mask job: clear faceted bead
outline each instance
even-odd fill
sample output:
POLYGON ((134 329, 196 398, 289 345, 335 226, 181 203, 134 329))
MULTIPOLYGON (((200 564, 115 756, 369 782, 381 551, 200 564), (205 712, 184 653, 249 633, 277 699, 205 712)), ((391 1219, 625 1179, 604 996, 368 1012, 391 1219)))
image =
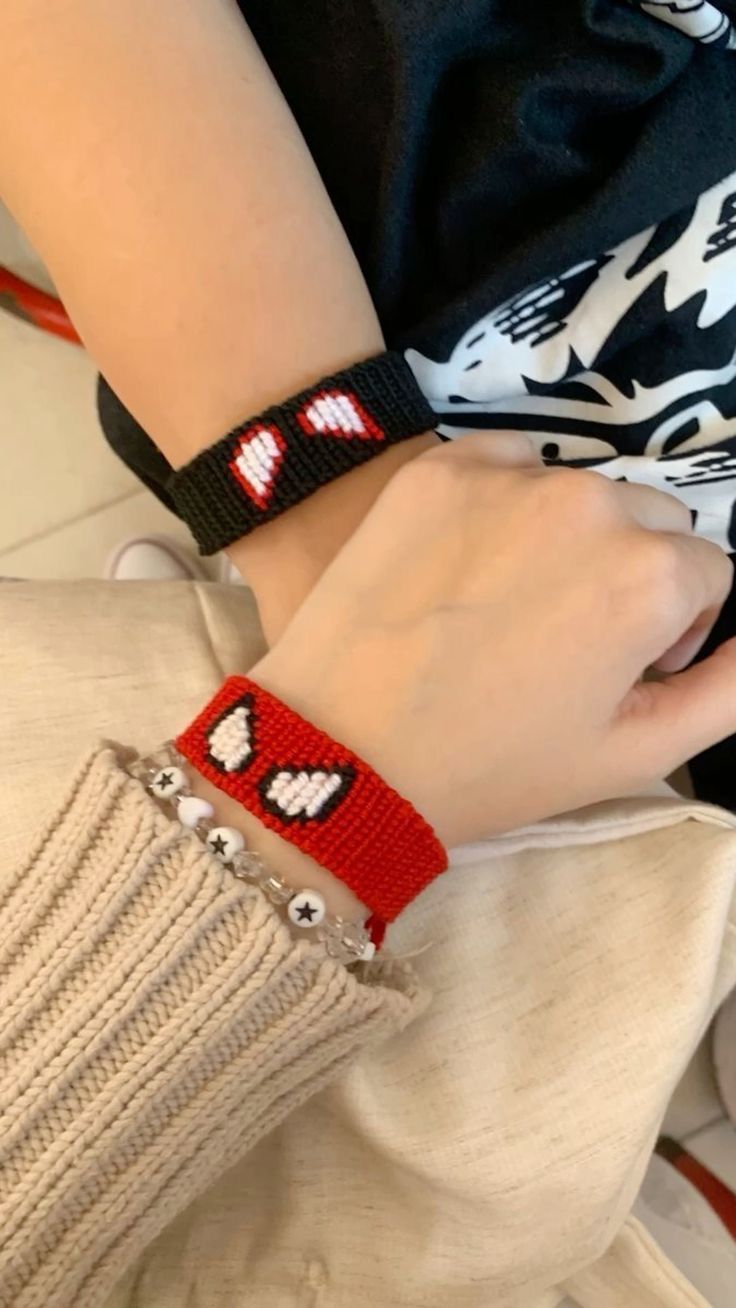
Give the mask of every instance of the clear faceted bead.
POLYGON ((293 888, 286 886, 280 879, 273 875, 271 875, 260 881, 262 888, 272 902, 277 905, 283 905, 289 902, 294 894, 293 888))
POLYGON ((356 924, 346 923, 342 931, 342 943, 346 950, 357 957, 360 957, 369 938, 367 932, 360 926, 356 924))
POLYGON ((339 920, 325 918, 317 929, 317 937, 324 945, 330 957, 338 959, 342 957, 343 950, 342 941, 342 926, 339 920))
POLYGON ((245 881, 256 882, 258 881, 262 871, 262 866, 260 858, 249 851, 245 850, 239 853, 233 861, 232 866, 233 875, 237 878, 245 881))
POLYGON ((249 878, 255 881, 260 881, 268 874, 262 858, 256 853, 252 851, 245 851, 241 857, 247 864, 249 878))
POLYGON ((149 759, 139 757, 130 761, 127 767, 128 773, 135 779, 147 785, 153 777, 158 769, 157 767, 152 765, 149 759))
POLYGON ((327 917, 318 926, 316 934, 318 939, 325 943, 331 940, 339 940, 341 935, 340 923, 338 919, 327 917))

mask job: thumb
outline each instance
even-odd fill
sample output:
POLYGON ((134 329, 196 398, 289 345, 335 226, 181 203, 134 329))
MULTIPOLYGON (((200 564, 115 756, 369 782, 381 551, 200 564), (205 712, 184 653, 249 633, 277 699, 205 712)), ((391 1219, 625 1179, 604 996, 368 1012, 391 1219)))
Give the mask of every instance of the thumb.
POLYGON ((650 776, 663 777, 696 754, 736 732, 736 638, 723 644, 704 661, 680 673, 638 686, 633 696, 631 712, 624 704, 620 726, 628 741, 618 740, 619 746, 631 750, 638 772, 642 764, 650 776))

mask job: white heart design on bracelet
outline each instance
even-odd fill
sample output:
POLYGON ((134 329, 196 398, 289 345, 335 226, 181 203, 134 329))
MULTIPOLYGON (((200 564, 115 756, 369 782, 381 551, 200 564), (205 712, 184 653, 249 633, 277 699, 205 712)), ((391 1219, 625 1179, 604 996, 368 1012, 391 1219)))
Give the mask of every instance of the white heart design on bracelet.
POLYGON ((236 478, 256 505, 262 509, 266 508, 273 494, 276 478, 284 458, 286 443, 276 426, 262 424, 251 428, 241 435, 230 467, 236 478))
POLYGON ((331 770, 302 768, 298 769, 273 768, 259 785, 260 794, 265 809, 285 822, 302 821, 313 819, 324 820, 337 807, 349 790, 355 778, 355 772, 350 766, 331 770))
POLYGON ((178 800, 177 816, 182 825, 190 829, 195 829, 203 819, 211 819, 214 815, 214 809, 211 803, 201 798, 191 795, 186 795, 178 800))
POLYGON ((254 748, 252 706, 253 700, 250 693, 229 709, 218 720, 208 734, 208 758, 219 771, 227 773, 242 771, 245 765, 251 761, 254 748))
POLYGON ((343 437, 357 437, 364 440, 384 440, 384 433, 359 402, 353 393, 333 390, 322 392, 308 404, 297 415, 297 419, 305 432, 310 435, 316 434, 343 437))

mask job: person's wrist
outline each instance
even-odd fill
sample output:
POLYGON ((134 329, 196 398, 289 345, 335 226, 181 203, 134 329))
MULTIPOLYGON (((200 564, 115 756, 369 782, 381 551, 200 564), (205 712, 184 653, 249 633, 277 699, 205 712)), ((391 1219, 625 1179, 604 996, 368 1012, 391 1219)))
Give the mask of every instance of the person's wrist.
POLYGON ((249 671, 249 677, 310 722, 363 759, 385 782, 413 805, 446 844, 443 815, 422 785, 426 759, 419 761, 413 758, 413 740, 404 726, 411 715, 406 712, 404 689, 407 680, 401 652, 372 646, 372 651, 384 672, 381 678, 381 703, 377 704, 373 695, 366 691, 360 671, 371 658, 371 649, 351 649, 351 658, 348 665, 341 632, 323 627, 318 635, 315 631, 307 651, 288 634, 249 671))
POLYGON ((323 487, 309 498, 230 547, 227 554, 255 595, 264 633, 269 644, 273 644, 284 631, 292 617, 331 561, 357 528, 387 483, 401 467, 441 442, 435 432, 428 432, 386 449, 382 454, 323 487))

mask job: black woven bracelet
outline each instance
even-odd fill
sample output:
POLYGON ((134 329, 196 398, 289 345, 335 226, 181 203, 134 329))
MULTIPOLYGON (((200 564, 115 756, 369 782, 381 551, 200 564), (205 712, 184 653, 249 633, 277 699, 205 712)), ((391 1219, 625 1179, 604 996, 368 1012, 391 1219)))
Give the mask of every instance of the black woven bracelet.
POLYGON ((172 475, 168 487, 180 516, 188 524, 203 554, 209 554, 225 547, 314 493, 318 488, 377 455, 389 446, 434 428, 436 418, 402 355, 390 351, 319 382, 313 387, 235 428, 172 475))

